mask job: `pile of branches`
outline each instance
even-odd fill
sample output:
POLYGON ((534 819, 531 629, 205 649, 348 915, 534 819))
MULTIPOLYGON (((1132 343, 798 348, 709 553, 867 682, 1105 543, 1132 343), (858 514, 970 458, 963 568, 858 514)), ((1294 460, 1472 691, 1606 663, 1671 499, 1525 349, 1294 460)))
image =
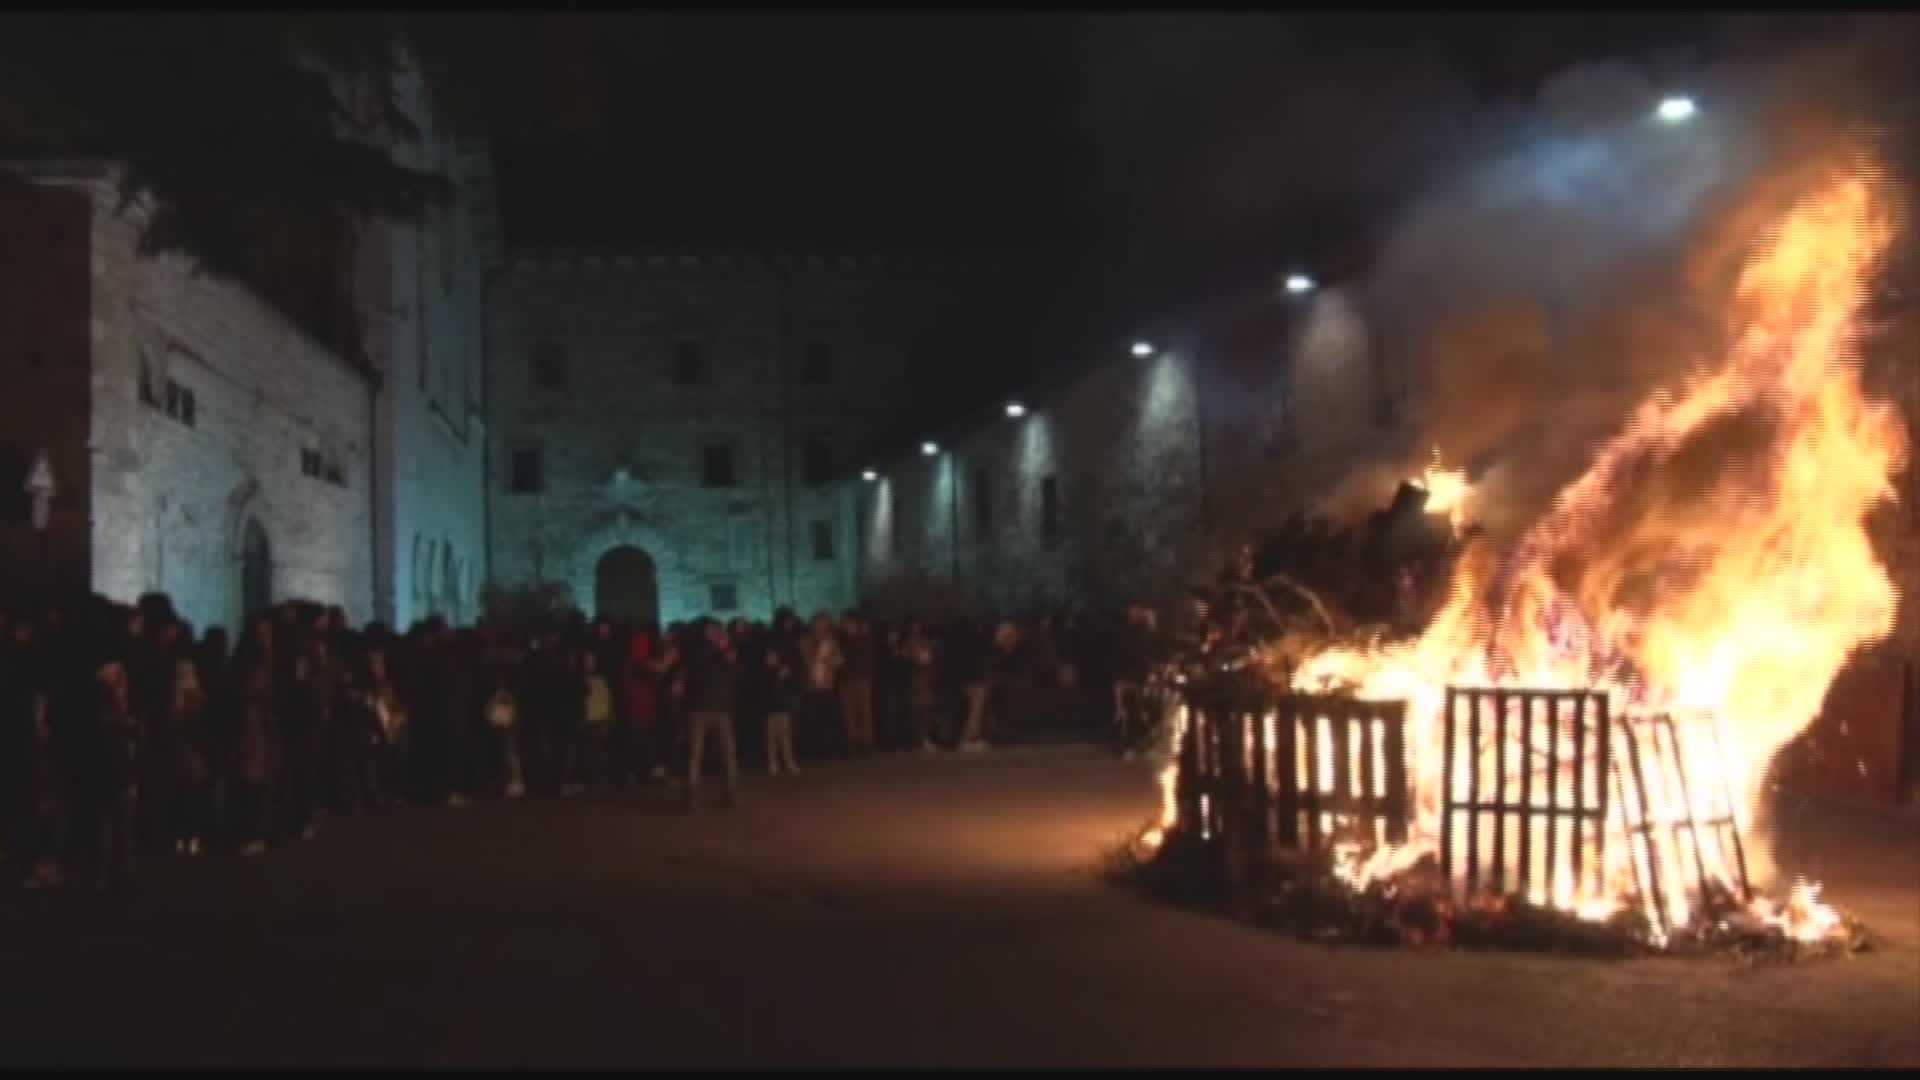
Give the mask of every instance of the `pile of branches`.
POLYGON ((1242 667, 1261 659, 1269 666, 1287 667, 1328 648, 1370 646, 1418 632, 1443 601, 1445 586, 1462 545, 1444 521, 1425 515, 1425 492, 1405 484, 1392 505, 1358 525, 1343 526, 1317 514, 1303 514, 1239 547, 1230 565, 1213 580, 1191 586, 1177 644, 1182 666, 1216 670, 1242 667))

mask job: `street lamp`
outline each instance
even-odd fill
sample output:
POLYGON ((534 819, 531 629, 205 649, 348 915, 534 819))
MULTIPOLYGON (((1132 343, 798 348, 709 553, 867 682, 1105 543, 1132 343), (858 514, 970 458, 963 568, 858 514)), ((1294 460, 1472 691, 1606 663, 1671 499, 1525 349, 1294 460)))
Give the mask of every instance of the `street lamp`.
POLYGON ((930 457, 935 456, 939 451, 938 445, 932 441, 924 441, 921 445, 920 451, 923 456, 930 457))
POLYGON ((1013 401, 1006 404, 1004 410, 1006 417, 1013 419, 1018 419, 1027 415, 1027 408, 1021 403, 1017 401, 1013 401))
POLYGON ((1315 282, 1309 275, 1295 272, 1290 274, 1285 278, 1284 287, 1288 294, 1298 296, 1306 294, 1314 290, 1315 282))
POLYGON ((1697 112, 1696 102, 1690 97, 1682 95, 1668 96, 1660 102, 1656 111, 1657 118, 1666 124, 1679 124, 1691 119, 1697 112))
POLYGON ((1131 355, 1137 358, 1146 358, 1152 356, 1155 350, 1151 343, 1144 341, 1135 341, 1131 347, 1131 355))
POLYGON ((875 483, 878 479, 878 473, 873 469, 869 468, 862 471, 861 478, 865 483, 875 483))

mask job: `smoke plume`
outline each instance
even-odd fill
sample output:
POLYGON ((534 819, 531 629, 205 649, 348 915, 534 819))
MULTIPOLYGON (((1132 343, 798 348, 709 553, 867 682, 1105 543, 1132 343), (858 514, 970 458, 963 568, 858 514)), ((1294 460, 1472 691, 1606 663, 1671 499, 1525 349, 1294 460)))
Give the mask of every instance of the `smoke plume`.
POLYGON ((1417 436, 1399 457, 1356 472, 1328 506, 1380 505, 1398 479, 1418 472, 1437 446, 1447 467, 1465 467, 1476 482, 1472 514, 1498 536, 1536 519, 1557 491, 1587 466, 1596 443, 1617 431, 1631 407, 1721 353, 1729 290, 1747 248, 1805 186, 1795 167, 1842 133, 1833 119, 1832 62, 1797 62, 1716 71, 1684 88, 1699 100, 1699 112, 1683 122, 1663 121, 1653 108, 1669 90, 1627 64, 1594 65, 1567 72, 1542 90, 1533 119, 1516 127, 1508 151, 1442 183, 1410 208, 1384 248, 1368 298, 1385 336, 1383 364, 1408 386, 1417 436))

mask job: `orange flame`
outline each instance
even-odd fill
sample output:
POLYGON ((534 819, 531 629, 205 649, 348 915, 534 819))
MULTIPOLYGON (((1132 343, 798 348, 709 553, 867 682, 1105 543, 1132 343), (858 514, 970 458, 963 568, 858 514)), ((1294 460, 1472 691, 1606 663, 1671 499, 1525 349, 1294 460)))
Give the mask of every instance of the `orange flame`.
MULTIPOLYGON (((1859 377, 1854 327, 1869 272, 1892 240, 1893 228, 1862 168, 1845 168, 1789 211, 1743 270, 1733 295, 1731 344, 1725 355, 1642 403, 1536 523, 1504 550, 1479 543, 1462 558, 1446 604, 1419 638, 1403 646, 1325 652, 1299 667, 1294 686, 1317 691, 1346 687, 1365 697, 1406 699, 1416 812, 1411 848, 1349 864, 1357 881, 1388 871, 1437 846, 1442 808, 1441 710, 1446 685, 1605 689, 1621 712, 1671 714, 1688 786, 1652 781, 1645 785, 1653 821, 1707 816, 1707 792, 1731 792, 1735 819, 1748 824, 1760 804, 1762 769, 1815 718, 1830 684, 1856 648, 1892 632, 1897 596, 1864 528, 1868 512, 1896 495, 1893 482, 1907 449, 1893 406, 1866 398, 1859 377)), ((1590 915, 1654 899, 1634 884, 1635 858, 1615 799, 1601 891, 1565 879, 1550 883, 1533 899, 1590 915)), ((1668 874, 1661 887, 1677 926, 1700 901, 1697 876, 1668 874)), ((1717 886, 1738 880, 1723 854, 1702 852, 1717 886)), ((1828 916, 1804 913, 1790 930, 1813 935, 1828 916)), ((1818 908, 1817 887, 1795 893, 1793 910, 1818 908)), ((1491 772, 1492 746, 1474 748, 1491 772)))

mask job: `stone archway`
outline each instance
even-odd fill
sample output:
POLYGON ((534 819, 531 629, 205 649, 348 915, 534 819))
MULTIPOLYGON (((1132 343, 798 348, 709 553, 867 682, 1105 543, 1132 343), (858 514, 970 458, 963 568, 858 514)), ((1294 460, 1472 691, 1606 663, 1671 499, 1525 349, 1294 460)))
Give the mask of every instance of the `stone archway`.
POLYGON ((584 608, 592 605, 597 609, 600 562, 612 550, 625 547, 636 549, 651 561, 654 585, 654 619, 664 622, 679 618, 683 607, 684 574, 673 546, 666 543, 665 537, 634 516, 620 514, 594 528, 588 529, 569 545, 570 555, 563 565, 565 573, 554 578, 567 584, 576 603, 584 608))
POLYGON ((626 622, 653 622, 658 620, 659 612, 658 578, 653 559, 641 548, 622 544, 605 552, 596 563, 594 585, 594 607, 596 615, 626 622))

